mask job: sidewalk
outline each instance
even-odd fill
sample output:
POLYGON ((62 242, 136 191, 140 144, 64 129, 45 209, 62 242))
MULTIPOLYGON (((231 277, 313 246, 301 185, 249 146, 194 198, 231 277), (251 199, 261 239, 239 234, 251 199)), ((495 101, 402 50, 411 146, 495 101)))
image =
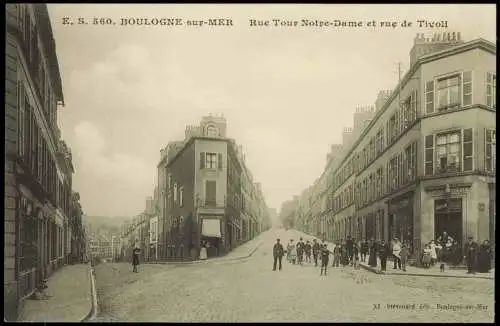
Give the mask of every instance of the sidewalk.
MULTIPOLYGON (((450 269, 446 268, 444 272, 440 272, 439 265, 433 267, 428 269, 415 267, 411 266, 407 266, 406 272, 399 270, 393 270, 393 260, 387 262, 387 269, 384 273, 380 271, 380 260, 381 259, 377 258, 377 267, 374 268, 368 265, 368 254, 366 263, 360 262, 360 266, 365 269, 373 272, 378 274, 389 275, 401 275, 418 276, 441 277, 473 278, 480 279, 494 279, 494 268, 489 273, 485 273, 467 274, 467 270, 454 269, 450 269)), ((299 234, 303 234, 304 236, 309 238, 314 237, 304 233, 300 231, 296 230, 299 234)), ((334 243, 325 241, 328 245, 329 248, 333 248, 334 243)))
MULTIPOLYGON (((427 269, 425 268, 420 268, 412 266, 406 266, 406 272, 398 269, 393 269, 393 260, 387 262, 387 270, 384 272, 380 271, 380 260, 381 259, 377 258, 377 267, 373 267, 369 266, 367 262, 360 262, 360 266, 365 269, 369 270, 375 273, 387 275, 399 275, 420 276, 443 277, 471 278, 480 279, 494 279, 494 270, 492 270, 488 273, 484 273, 468 274, 466 270, 458 269, 453 269, 445 268, 445 272, 441 272, 438 264, 427 269)), ((367 259, 368 262, 368 256, 367 259)))
POLYGON ((93 308, 92 303, 90 268, 89 264, 78 264, 65 266, 55 272, 50 278, 47 283, 48 287, 46 290, 47 298, 40 300, 27 299, 19 316, 18 321, 25 322, 80 322, 86 318, 93 308))

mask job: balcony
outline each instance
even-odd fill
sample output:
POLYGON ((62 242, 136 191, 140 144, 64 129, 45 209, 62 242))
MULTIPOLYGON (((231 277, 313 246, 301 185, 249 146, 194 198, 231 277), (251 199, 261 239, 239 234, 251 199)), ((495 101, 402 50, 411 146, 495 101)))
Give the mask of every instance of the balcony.
POLYGON ((224 199, 220 200, 211 200, 204 198, 199 198, 196 203, 197 208, 197 212, 200 214, 211 214, 222 215, 225 213, 225 209, 227 202, 226 198, 224 196, 224 199))

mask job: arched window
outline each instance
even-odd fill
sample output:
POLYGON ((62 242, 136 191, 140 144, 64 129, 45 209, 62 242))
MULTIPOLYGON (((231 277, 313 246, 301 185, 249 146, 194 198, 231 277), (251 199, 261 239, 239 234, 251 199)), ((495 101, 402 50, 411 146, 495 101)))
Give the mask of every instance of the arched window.
POLYGON ((211 125, 209 125, 208 127, 207 125, 206 132, 207 136, 212 137, 217 137, 218 135, 218 130, 215 126, 211 125))

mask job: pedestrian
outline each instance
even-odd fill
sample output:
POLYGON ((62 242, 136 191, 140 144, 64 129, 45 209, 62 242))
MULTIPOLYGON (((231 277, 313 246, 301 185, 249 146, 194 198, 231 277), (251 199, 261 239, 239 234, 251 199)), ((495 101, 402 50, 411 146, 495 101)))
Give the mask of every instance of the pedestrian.
POLYGON ((429 268, 431 264, 432 260, 432 256, 431 254, 432 250, 430 246, 430 244, 425 245, 423 252, 422 261, 422 263, 424 268, 429 268))
POLYGON ((351 236, 347 236, 346 245, 345 243, 346 247, 348 260, 349 261, 347 262, 352 264, 353 250, 354 241, 355 240, 351 239, 351 236))
POLYGON ((370 239, 369 248, 369 260, 368 262, 369 266, 373 267, 377 267, 377 259, 378 249, 378 245, 374 239, 372 238, 370 239))
POLYGON ((340 262, 341 258, 341 246, 339 241, 337 241, 334 247, 333 252, 333 260, 332 267, 339 267, 340 262))
POLYGON ((298 264, 302 265, 304 252, 304 245, 302 237, 301 239, 300 237, 299 241, 296 246, 297 252, 297 258, 298 264))
POLYGON ((277 241, 273 247, 273 271, 276 271, 277 263, 278 261, 279 263, 279 270, 282 270, 282 258, 284 255, 284 249, 281 243, 280 244, 280 240, 278 237, 277 241))
POLYGON ((366 256, 369 250, 369 245, 367 241, 366 242, 366 238, 365 240, 361 242, 360 249, 361 261, 364 262, 366 261, 366 256))
POLYGON ((287 259, 289 263, 292 263, 292 253, 294 252, 295 248, 294 240, 292 239, 291 238, 287 246, 287 259))
POLYGON ((140 249, 138 245, 135 245, 135 246, 132 251, 132 258, 133 272, 138 273, 139 257, 140 253, 140 249))
POLYGON ((330 252, 326 244, 324 244, 321 249, 321 268, 320 277, 324 272, 325 277, 327 274, 327 270, 329 259, 330 252))
POLYGON ((407 261, 409 254, 409 250, 406 244, 402 244, 401 249, 399 254, 400 256, 401 265, 401 269, 405 272, 406 272, 406 267, 407 261))
POLYGON ((392 245, 392 254, 394 262, 393 270, 394 269, 401 269, 401 262, 400 255, 401 247, 401 243, 398 238, 395 237, 393 240, 392 245))
POLYGON ((476 265, 477 261, 477 257, 479 249, 477 243, 473 241, 473 237, 469 236, 467 242, 464 247, 464 260, 465 258, 467 264, 468 274, 475 274, 477 266, 476 265))
POLYGON ((386 271, 387 259, 390 254, 390 250, 388 244, 384 241, 386 240, 382 240, 380 245, 379 248, 379 255, 381 263, 381 269, 382 271, 386 271))
POLYGON ((206 260, 208 257, 206 245, 206 242, 204 241, 201 246, 200 251, 200 260, 206 260))
POLYGON ((437 255, 437 248, 436 244, 434 240, 432 240, 430 241, 431 255, 431 266, 433 266, 437 261, 438 256, 437 255))
POLYGON ((487 273, 489 272, 491 268, 492 256, 492 251, 490 243, 489 245, 489 240, 484 240, 482 244, 479 247, 478 258, 477 271, 480 273, 487 273))
POLYGON ((309 240, 307 240, 304 249, 306 261, 307 263, 311 263, 311 255, 312 247, 309 240))
POLYGON ((318 266, 318 257, 320 250, 320 246, 316 239, 313 239, 313 244, 312 249, 313 255, 315 266, 318 266))
POLYGON ((354 242, 353 249, 353 263, 354 269, 359 269, 359 259, 360 261, 359 252, 359 248, 357 244, 355 243, 354 242))

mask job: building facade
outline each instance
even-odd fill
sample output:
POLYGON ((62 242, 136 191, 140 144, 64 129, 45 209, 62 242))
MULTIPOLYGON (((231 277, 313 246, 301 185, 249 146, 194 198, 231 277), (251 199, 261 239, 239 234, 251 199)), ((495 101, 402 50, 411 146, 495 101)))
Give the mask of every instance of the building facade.
POLYGON ((260 185, 255 183, 245 163, 241 148, 236 142, 226 136, 227 123, 225 117, 208 115, 202 118, 199 125, 186 126, 184 140, 171 142, 161 151, 161 157, 158 166, 157 196, 158 210, 158 260, 192 260, 198 258, 201 244, 208 243, 209 256, 222 255, 251 239, 268 227, 269 216, 260 185))
POLYGON ((21 304, 34 293, 43 280, 50 276, 53 271, 71 260, 73 248, 71 244, 72 235, 78 226, 73 224, 72 199, 72 177, 73 171, 71 151, 61 139, 57 123, 57 108, 64 105, 61 79, 48 12, 45 4, 8 4, 6 8, 6 51, 5 55, 6 69, 5 100, 5 159, 4 258, 4 307, 7 319, 15 319, 21 304))
MULTIPOLYGON (((482 38, 464 43, 458 33, 434 34, 431 39, 418 35, 410 52, 411 65, 394 91, 382 91, 374 108, 358 109, 358 117, 364 122, 355 122, 354 138, 345 137, 342 154, 328 174, 326 211, 314 218, 303 229, 310 228, 316 219, 326 216, 328 228, 328 238, 337 240, 349 236, 359 239, 390 239, 397 237, 410 244, 414 252, 419 252, 422 246, 446 231, 462 244, 469 234, 477 240, 494 239, 495 217, 494 201, 496 152, 496 46, 482 38)), ((312 211, 312 206, 305 209, 305 215, 312 211)))

